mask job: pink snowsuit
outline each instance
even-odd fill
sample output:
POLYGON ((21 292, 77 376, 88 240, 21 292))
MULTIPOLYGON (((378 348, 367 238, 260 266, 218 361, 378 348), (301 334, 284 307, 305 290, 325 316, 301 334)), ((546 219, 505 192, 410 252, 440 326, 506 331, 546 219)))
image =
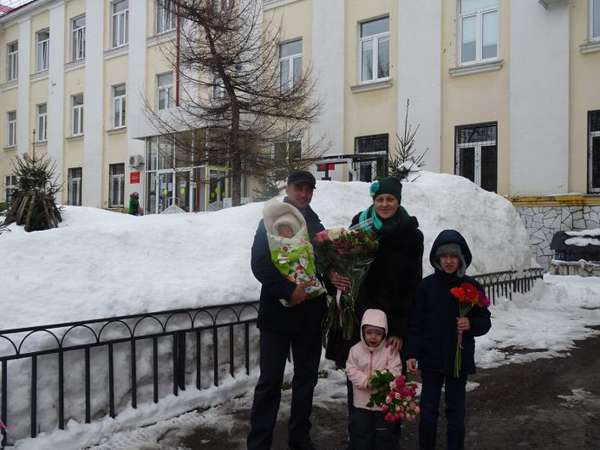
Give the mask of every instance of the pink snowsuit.
POLYGON ((381 407, 367 407, 372 391, 367 385, 371 376, 375 370, 381 370, 386 369, 392 373, 395 377, 401 374, 402 365, 399 352, 395 351, 390 347, 386 347, 386 342, 385 337, 377 347, 369 347, 364 339, 363 328, 366 325, 374 326, 384 328, 386 337, 388 332, 387 319, 383 311, 376 309, 367 309, 363 316, 360 331, 361 341, 356 344, 351 348, 346 364, 346 373, 353 386, 353 402, 355 407, 375 411, 380 411, 381 407))

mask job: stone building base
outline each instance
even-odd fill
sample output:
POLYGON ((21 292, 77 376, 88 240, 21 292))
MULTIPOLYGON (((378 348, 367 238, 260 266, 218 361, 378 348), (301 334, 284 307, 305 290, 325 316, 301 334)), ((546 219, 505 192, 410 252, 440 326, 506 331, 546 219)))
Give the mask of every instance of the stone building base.
POLYGON ((557 275, 577 275, 585 277, 594 276, 600 276, 600 264, 583 260, 577 261, 568 261, 552 260, 549 269, 549 273, 557 275))
POLYGON ((584 195, 560 195, 558 196, 526 197, 515 197, 510 199, 520 215, 529 234, 529 241, 539 264, 549 271, 554 254, 550 247, 550 243, 554 234, 559 231, 567 231, 600 228, 600 197, 584 195))

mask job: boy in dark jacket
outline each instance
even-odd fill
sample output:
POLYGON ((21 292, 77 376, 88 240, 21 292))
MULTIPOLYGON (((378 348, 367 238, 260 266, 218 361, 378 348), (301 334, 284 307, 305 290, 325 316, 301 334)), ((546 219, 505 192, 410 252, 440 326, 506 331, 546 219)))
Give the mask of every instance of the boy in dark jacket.
POLYGON ((451 289, 465 282, 473 285, 483 293, 483 289, 474 279, 464 274, 473 259, 468 246, 462 235, 454 230, 443 230, 433 243, 430 255, 430 261, 435 270, 433 274, 425 278, 419 286, 410 322, 407 346, 407 369, 413 373, 417 373, 417 362, 422 375, 421 410, 419 429, 419 449, 435 449, 438 413, 442 386, 445 385, 445 397, 447 424, 447 449, 452 450, 464 449, 465 390, 468 374, 475 374, 474 353, 474 337, 483 335, 489 331, 491 324, 489 310, 477 306, 473 307, 466 317, 459 317, 459 305, 457 299, 450 293, 451 289), (457 340, 459 331, 463 334, 462 364, 459 376, 455 377, 453 371, 457 340))

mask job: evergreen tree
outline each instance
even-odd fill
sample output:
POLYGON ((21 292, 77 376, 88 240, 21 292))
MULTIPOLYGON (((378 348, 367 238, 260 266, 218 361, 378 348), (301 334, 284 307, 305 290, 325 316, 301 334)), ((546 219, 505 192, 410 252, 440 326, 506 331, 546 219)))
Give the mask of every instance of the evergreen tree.
POLYGON ((60 212, 55 202, 55 197, 62 187, 56 183, 55 173, 56 167, 46 156, 39 158, 32 156, 16 157, 13 175, 17 177, 17 186, 3 224, 6 226, 14 222, 18 225, 23 225, 26 232, 56 228, 62 220, 60 212))
POLYGON ((410 99, 407 100, 404 127, 403 137, 396 134, 396 144, 394 154, 389 156, 388 164, 390 175, 397 177, 403 181, 412 181, 408 176, 420 172, 423 165, 423 159, 427 150, 419 154, 415 147, 415 138, 420 126, 418 123, 414 129, 408 122, 410 99))

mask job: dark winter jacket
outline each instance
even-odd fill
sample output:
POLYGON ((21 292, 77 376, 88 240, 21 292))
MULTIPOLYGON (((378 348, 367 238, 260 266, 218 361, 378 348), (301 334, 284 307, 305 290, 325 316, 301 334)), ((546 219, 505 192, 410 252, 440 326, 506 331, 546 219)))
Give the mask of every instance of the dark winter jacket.
MULTIPOLYGON (((358 301, 356 307, 357 320, 359 324, 366 309, 379 309, 385 312, 388 318, 389 336, 405 338, 408 328, 408 320, 415 297, 417 287, 422 277, 423 235, 419 229, 417 218, 406 215, 396 227, 378 232, 379 247, 374 260, 360 289, 358 301)), ((360 340, 358 334, 350 341, 346 341, 340 335, 329 333, 326 355, 329 359, 335 360, 338 366, 343 367, 347 358, 350 347, 360 340)), ((352 219, 352 225, 358 223, 360 213, 352 219)))
MULTIPOLYGON (((258 328, 284 334, 293 334, 301 332, 320 332, 322 320, 326 309, 326 299, 325 295, 315 299, 309 299, 302 303, 293 307, 285 307, 281 304, 280 299, 290 299, 292 293, 296 287, 295 283, 284 277, 272 263, 267 236, 263 221, 261 220, 258 226, 255 236, 251 254, 251 266, 253 274, 262 285, 261 289, 258 322, 258 328)), ((306 221, 309 235, 312 240, 316 234, 324 229, 317 214, 309 207, 305 211, 301 211, 306 221)))
MULTIPOLYGON (((417 359, 421 370, 440 371, 447 375, 452 375, 457 342, 457 317, 459 317, 459 303, 451 294, 450 289, 464 282, 471 283, 483 292, 483 288, 472 278, 466 275, 460 278, 454 274, 449 275, 442 271, 436 263, 435 256, 437 249, 442 245, 452 243, 459 245, 463 254, 466 266, 470 265, 472 258, 468 245, 460 233, 454 230, 444 230, 434 241, 430 255, 430 261, 436 272, 425 278, 418 287, 416 301, 411 316, 407 346, 407 357, 417 359)), ((474 307, 467 315, 470 321, 471 329, 463 333, 463 342, 461 375, 475 373, 474 352, 475 344, 474 337, 484 335, 491 328, 490 313, 486 308, 474 307)))

